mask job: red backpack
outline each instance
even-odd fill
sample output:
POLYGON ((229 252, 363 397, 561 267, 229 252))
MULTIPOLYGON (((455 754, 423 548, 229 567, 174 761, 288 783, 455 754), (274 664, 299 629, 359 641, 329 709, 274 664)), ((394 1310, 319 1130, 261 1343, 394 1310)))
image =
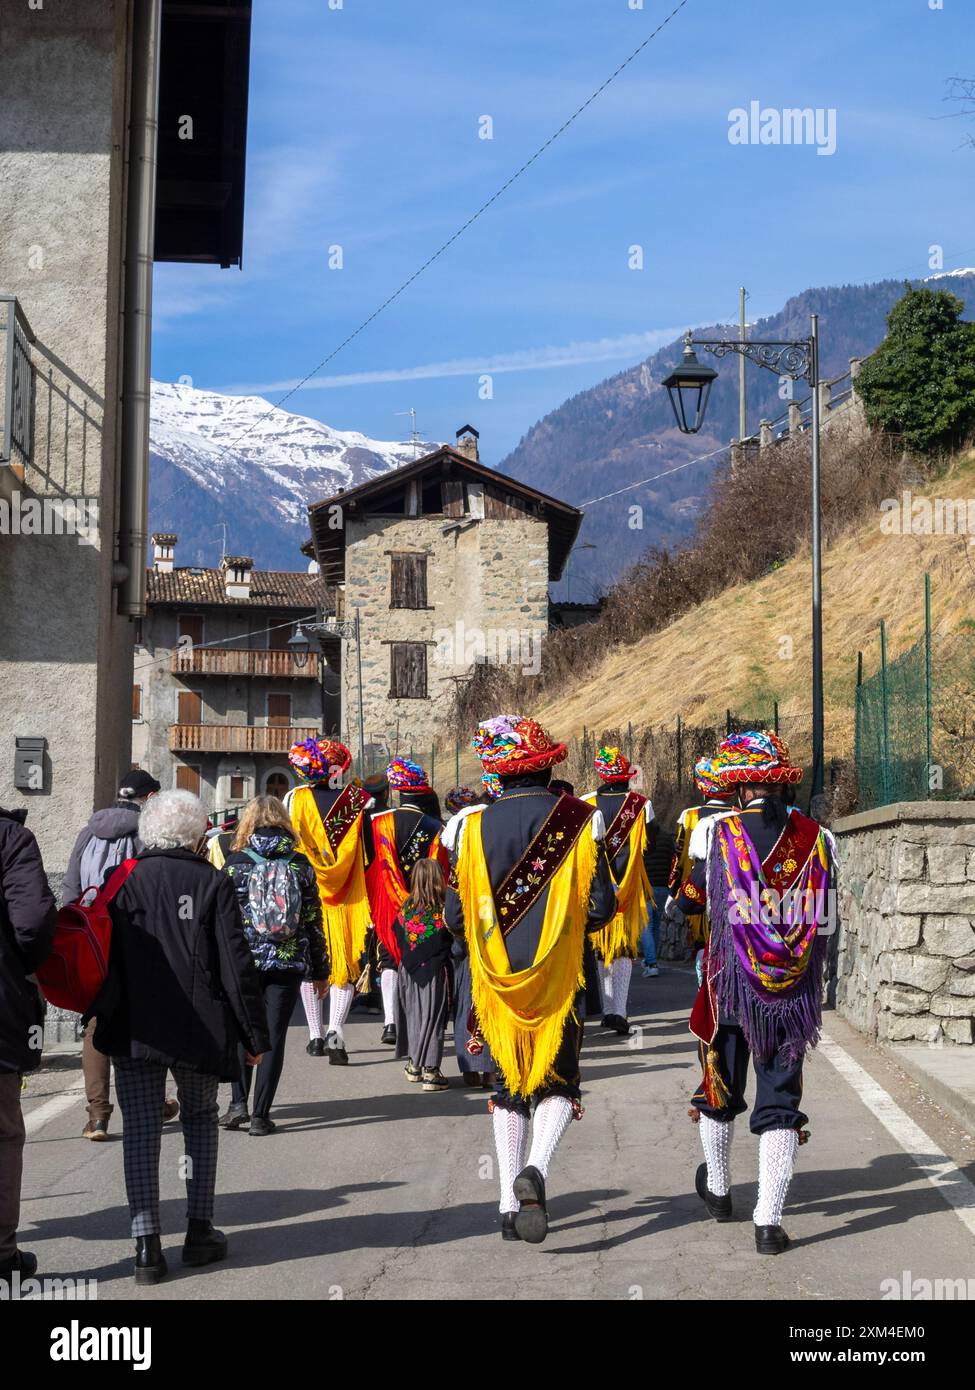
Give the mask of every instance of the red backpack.
POLYGON ((59 908, 51 953, 35 974, 45 999, 53 1006, 84 1014, 95 1001, 107 976, 112 927, 108 906, 138 862, 135 858, 122 861, 90 903, 84 903, 85 894, 77 901, 59 908))

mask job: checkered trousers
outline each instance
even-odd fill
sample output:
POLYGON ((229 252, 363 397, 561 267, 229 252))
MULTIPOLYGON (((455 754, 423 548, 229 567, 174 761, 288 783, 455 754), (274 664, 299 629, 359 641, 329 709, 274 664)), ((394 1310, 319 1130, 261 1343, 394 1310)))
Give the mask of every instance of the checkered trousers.
MULTIPOLYGON (((161 1064, 129 1058, 115 1058, 115 1089, 123 1119, 123 1152, 125 1181, 134 1237, 160 1233, 159 1174, 167 1068, 161 1064)), ((186 1159, 187 1219, 212 1220, 218 1149, 218 1078, 175 1064, 171 1069, 176 1082, 186 1159)))

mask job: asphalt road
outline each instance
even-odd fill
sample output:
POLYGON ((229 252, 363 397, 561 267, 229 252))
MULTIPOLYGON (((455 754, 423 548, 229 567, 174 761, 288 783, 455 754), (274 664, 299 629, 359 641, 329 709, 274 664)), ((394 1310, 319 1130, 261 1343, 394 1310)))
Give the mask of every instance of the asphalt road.
POLYGON ((28 1129, 21 1244, 39 1254, 42 1274, 96 1278, 99 1300, 237 1298, 703 1299, 712 1296, 785 1299, 881 1299, 885 1280, 972 1278, 975 1292, 975 1147, 886 1059, 830 1014, 827 1044, 808 1062, 804 1105, 811 1118, 811 1142, 802 1147, 784 1223, 795 1245, 781 1257, 758 1257, 751 1238, 758 1144, 739 1121, 732 1155, 736 1221, 720 1227, 707 1219, 692 1187, 700 1146, 686 1107, 698 1074, 685 1020, 694 985, 687 969, 665 967, 657 980, 634 979, 629 1013, 641 1032, 627 1042, 587 1024, 583 1061, 586 1115, 569 1127, 549 1177, 551 1232, 540 1248, 500 1241, 491 1128, 483 1095, 461 1088, 448 1042, 449 1092, 427 1095, 406 1083, 374 1016, 353 1013, 347 1032, 351 1064, 343 1070, 306 1055, 304 1021, 296 1014, 276 1109, 279 1132, 265 1140, 221 1133, 216 1221, 230 1236, 229 1259, 200 1272, 185 1272, 177 1259, 185 1212, 178 1172, 182 1136, 178 1123, 166 1126, 162 1163, 164 1243, 170 1253, 170 1279, 156 1288, 134 1290, 117 1111, 114 1142, 95 1146, 79 1137, 85 1119, 77 1070, 55 1061, 31 1080, 25 1101, 28 1129))

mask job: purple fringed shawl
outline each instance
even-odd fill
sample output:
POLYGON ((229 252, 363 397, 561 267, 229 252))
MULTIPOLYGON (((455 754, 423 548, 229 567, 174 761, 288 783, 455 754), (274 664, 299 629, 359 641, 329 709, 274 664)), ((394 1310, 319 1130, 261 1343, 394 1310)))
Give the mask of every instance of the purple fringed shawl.
POLYGON ((820 832, 803 864, 791 864, 786 892, 770 891, 765 872, 753 843, 737 815, 716 820, 708 861, 708 909, 710 920, 708 967, 720 1013, 736 1019, 755 1057, 766 1060, 782 1048, 785 1062, 792 1063, 817 1042, 821 1025, 821 980, 827 937, 817 929, 829 888, 830 864, 825 836, 820 832))

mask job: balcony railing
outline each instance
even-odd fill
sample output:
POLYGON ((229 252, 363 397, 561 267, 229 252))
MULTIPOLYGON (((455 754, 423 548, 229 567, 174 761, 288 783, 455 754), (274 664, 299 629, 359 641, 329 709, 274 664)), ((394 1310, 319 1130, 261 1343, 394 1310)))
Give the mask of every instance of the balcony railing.
POLYGON ((275 649, 239 649, 216 647, 195 646, 186 650, 174 649, 171 660, 171 672, 180 675, 242 675, 259 677, 318 678, 318 652, 309 652, 305 664, 299 668, 290 651, 275 649))
POLYGON ((0 464, 12 464, 22 477, 24 467, 31 462, 33 442, 34 392, 35 375, 31 352, 34 335, 16 297, 0 292, 0 464))
POLYGON ((265 753, 286 754, 294 744, 320 734, 320 726, 267 726, 200 724, 175 724, 170 726, 169 748, 172 752, 265 753))

